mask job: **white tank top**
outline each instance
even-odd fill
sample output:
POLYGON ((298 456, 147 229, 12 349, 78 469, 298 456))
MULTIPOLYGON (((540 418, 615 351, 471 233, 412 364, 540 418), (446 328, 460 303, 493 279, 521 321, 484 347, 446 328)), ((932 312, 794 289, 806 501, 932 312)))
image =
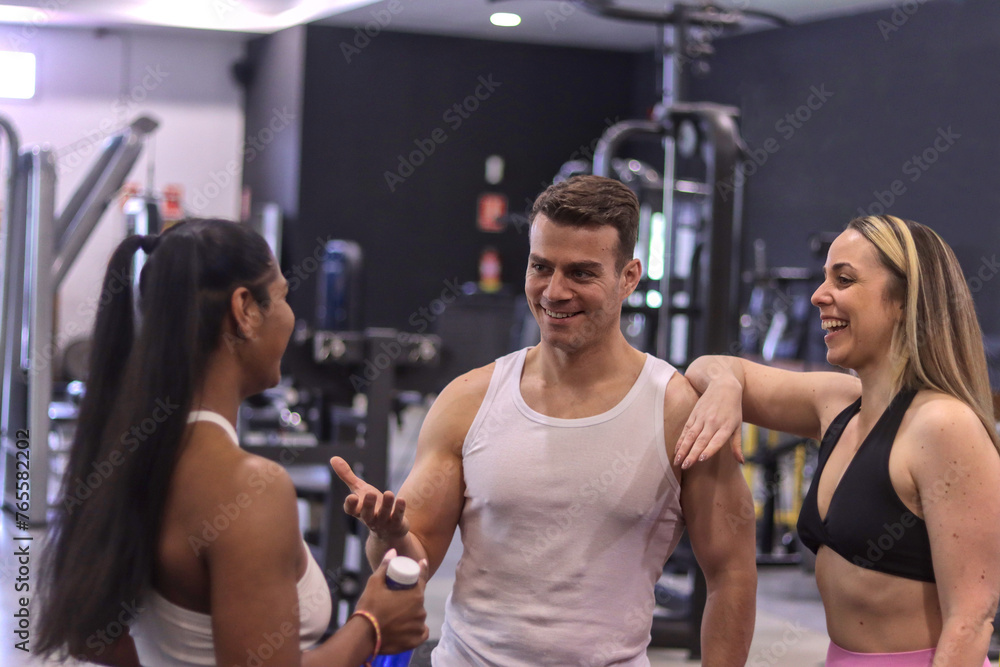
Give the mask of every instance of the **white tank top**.
MULTIPOLYGON (((210 666, 216 664, 211 616, 181 607, 167 600, 151 587, 147 587, 139 604, 140 610, 130 627, 142 667, 188 667, 194 665, 210 666)), ((332 601, 328 585, 322 571, 303 541, 307 554, 307 570, 297 584, 300 613, 300 628, 299 645, 302 650, 310 648, 320 639, 329 626, 332 612, 332 601)), ((221 426, 234 442, 238 444, 236 432, 231 423, 219 414, 207 411, 191 411, 187 422, 208 421, 221 426)))
POLYGON ((663 425, 665 387, 676 369, 648 354, 639 377, 620 403, 603 414, 579 419, 562 419, 545 416, 528 407, 519 390, 526 349, 498 359, 486 395, 462 447, 466 500, 459 523, 464 547, 453 590, 447 602, 441 641, 431 656, 434 667, 465 665, 532 666, 645 666, 654 606, 653 588, 683 531, 678 483, 668 463, 663 425))

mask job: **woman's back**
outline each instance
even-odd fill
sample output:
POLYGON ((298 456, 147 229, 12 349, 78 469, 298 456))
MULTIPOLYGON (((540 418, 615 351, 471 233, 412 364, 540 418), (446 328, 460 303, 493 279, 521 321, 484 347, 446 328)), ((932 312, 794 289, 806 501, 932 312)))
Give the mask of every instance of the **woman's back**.
POLYGON ((314 650, 304 653, 328 629, 331 616, 330 590, 299 532, 295 488, 281 466, 239 450, 233 428, 241 401, 280 382, 282 357, 295 324, 287 300, 289 286, 265 240, 244 225, 217 220, 189 220, 155 236, 129 236, 114 251, 104 281, 87 384, 67 469, 63 495, 42 570, 36 646, 41 655, 80 656, 117 666, 213 664, 357 665, 380 646, 384 629, 387 648, 411 648, 426 635, 421 589, 395 596, 375 577, 357 603, 363 613, 314 650), (131 621, 133 638, 126 634, 108 646, 93 647, 93 637, 137 604, 141 609, 131 621), (70 484, 109 460, 116 470, 85 498, 76 498, 70 484), (140 278, 139 310, 135 310, 130 275, 134 253, 140 249, 148 256, 140 278), (200 421, 190 425, 189 413, 200 421))
MULTIPOLYGON (((191 438, 180 453, 167 498, 154 572, 153 584, 167 599, 186 608, 204 613, 210 613, 210 585, 207 559, 210 551, 219 540, 225 543, 228 531, 259 495, 265 477, 278 475, 277 465, 240 450, 221 427, 206 421, 190 425, 188 431, 191 438), (256 487, 250 486, 251 480, 262 480, 256 487)), ((303 555, 295 561, 295 572, 300 575, 306 569, 303 555)))
MULTIPOLYGON (((181 451, 166 503, 151 590, 145 590, 141 604, 143 609, 132 630, 142 664, 164 664, 172 658, 175 664, 214 664, 216 659, 212 631, 212 623, 218 623, 213 607, 229 608, 228 599, 238 592, 213 585, 212 571, 227 571, 266 556, 266 551, 257 549, 272 534, 289 532, 273 519, 287 519, 295 503, 286 497, 280 508, 253 507, 278 500, 267 493, 270 487, 284 487, 290 483, 284 470, 277 464, 241 451, 223 425, 208 420, 221 418, 216 413, 200 414, 202 420, 190 426, 188 442, 181 451), (259 534, 248 539, 245 530, 238 530, 241 520, 257 525, 259 534), (265 521, 258 516, 264 508, 265 521)), ((302 649, 314 644, 328 627, 331 614, 331 598, 324 576, 299 535, 293 537, 294 549, 281 551, 287 555, 279 564, 268 558, 268 566, 295 574, 300 643, 302 649)), ((253 593, 254 581, 246 581, 239 591, 253 593)), ((282 641, 291 637, 290 628, 278 628, 282 641)))

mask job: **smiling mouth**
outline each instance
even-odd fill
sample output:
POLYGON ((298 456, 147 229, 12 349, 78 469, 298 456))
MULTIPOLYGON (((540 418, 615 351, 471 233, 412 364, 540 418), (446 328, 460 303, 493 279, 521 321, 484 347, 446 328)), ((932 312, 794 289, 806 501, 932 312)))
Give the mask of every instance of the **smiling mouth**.
POLYGON ((821 324, 822 324, 822 329, 831 333, 843 330, 850 324, 846 321, 834 319, 824 319, 821 324))
POLYGON ((543 312, 548 316, 554 319, 566 319, 574 316, 579 313, 562 313, 553 311, 543 308, 543 312))

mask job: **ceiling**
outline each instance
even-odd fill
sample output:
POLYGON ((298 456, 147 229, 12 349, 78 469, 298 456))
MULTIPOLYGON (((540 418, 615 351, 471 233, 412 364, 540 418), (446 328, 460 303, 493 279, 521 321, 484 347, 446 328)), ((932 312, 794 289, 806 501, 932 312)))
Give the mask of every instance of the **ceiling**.
MULTIPOLYGON (((343 12, 321 20, 325 25, 364 26, 379 18, 379 10, 394 6, 398 13, 392 16, 388 29, 491 39, 521 41, 559 45, 638 50, 651 48, 660 39, 655 24, 610 19, 595 15, 571 0, 381 0, 367 6, 343 12), (489 15, 499 11, 516 13, 522 17, 522 24, 514 28, 501 28, 489 24, 489 15)), ((776 14, 794 22, 810 21, 838 15, 888 7, 900 0, 719 0, 715 6, 756 10, 776 14)), ((675 5, 674 0, 612 0, 614 5, 626 8, 660 12, 675 5)), ((749 20, 746 29, 759 29, 774 25, 765 21, 749 20)), ((701 0, 686 0, 687 5, 702 5, 701 0)))
MULTIPOLYGON (((36 25, 102 27, 128 25, 178 27, 253 33, 266 33, 309 22, 352 27, 368 27, 370 32, 384 29, 538 43, 624 49, 648 49, 657 39, 657 31, 652 25, 597 17, 572 0, 133 0, 0 0, 0 23, 30 23, 36 25), (489 16, 497 11, 518 13, 522 18, 521 26, 503 29, 489 24, 489 16)), ((889 7, 899 0, 723 0, 720 6, 774 13, 798 23, 839 15, 889 7)), ((659 11, 674 4, 672 0, 614 0, 613 4, 632 9, 659 11)), ((751 21, 746 29, 766 28, 767 22, 751 21)), ((700 0, 688 0, 688 4, 702 4, 700 0)))

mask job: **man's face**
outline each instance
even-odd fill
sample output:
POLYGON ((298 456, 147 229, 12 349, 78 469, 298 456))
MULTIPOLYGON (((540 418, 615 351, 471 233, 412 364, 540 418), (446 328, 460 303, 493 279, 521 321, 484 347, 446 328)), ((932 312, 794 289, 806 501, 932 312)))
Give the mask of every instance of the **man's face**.
POLYGON ((530 309, 539 325, 543 342, 569 353, 576 352, 604 341, 620 327, 621 304, 636 286, 640 271, 638 260, 631 260, 619 274, 615 267, 618 245, 618 231, 611 226, 583 227, 557 224, 540 213, 531 225, 529 262, 526 273, 525 290, 530 309))

